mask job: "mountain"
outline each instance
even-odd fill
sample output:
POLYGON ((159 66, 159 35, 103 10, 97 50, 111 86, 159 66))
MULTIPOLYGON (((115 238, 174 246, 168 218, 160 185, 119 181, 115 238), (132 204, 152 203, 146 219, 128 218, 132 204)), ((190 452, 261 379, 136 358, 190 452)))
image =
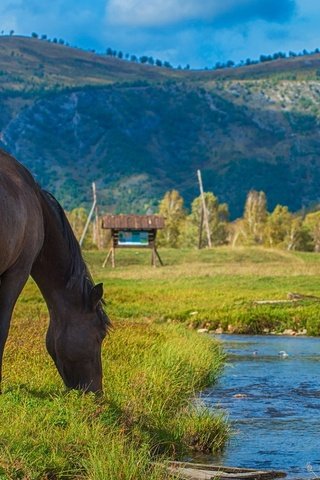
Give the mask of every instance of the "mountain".
POLYGON ((91 182, 96 181, 100 205, 107 211, 124 212, 143 212, 156 209, 159 200, 167 190, 174 188, 180 191, 188 204, 198 193, 196 170, 201 168, 205 189, 218 195, 220 200, 228 203, 233 218, 241 215, 247 192, 252 188, 266 191, 270 210, 278 203, 288 205, 292 211, 320 203, 320 139, 319 128, 320 106, 320 54, 301 56, 237 68, 196 71, 155 67, 97 54, 38 39, 4 35, 0 39, 0 146, 11 153, 31 170, 43 187, 52 191, 67 209, 82 205, 87 206, 91 203, 91 182))

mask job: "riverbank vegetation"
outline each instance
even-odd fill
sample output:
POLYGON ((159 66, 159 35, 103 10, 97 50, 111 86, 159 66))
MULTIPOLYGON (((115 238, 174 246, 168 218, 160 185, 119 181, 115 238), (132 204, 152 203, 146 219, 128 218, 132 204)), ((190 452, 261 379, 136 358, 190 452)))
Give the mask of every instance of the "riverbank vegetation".
MULTIPOLYGON (((3 392, 0 396, 0 479, 51 480, 58 479, 123 480, 168 479, 168 474, 156 463, 168 458, 178 458, 193 451, 219 451, 227 441, 228 429, 222 416, 211 412, 194 400, 197 393, 215 380, 221 369, 224 359, 218 343, 192 332, 180 325, 168 325, 152 324, 146 320, 142 308, 139 314, 126 318, 121 313, 130 303, 136 282, 132 279, 122 292, 123 298, 114 298, 108 271, 99 272, 100 279, 105 281, 108 312, 112 311, 113 328, 104 344, 103 353, 105 396, 101 399, 75 392, 66 392, 51 360, 45 350, 44 339, 47 323, 47 311, 40 294, 33 282, 29 282, 18 302, 5 354, 3 392), (110 304, 111 297, 114 306, 119 302, 117 313, 110 304)), ((91 267, 99 266, 100 258, 89 254, 91 267)), ((143 294, 137 301, 143 303, 143 294)))

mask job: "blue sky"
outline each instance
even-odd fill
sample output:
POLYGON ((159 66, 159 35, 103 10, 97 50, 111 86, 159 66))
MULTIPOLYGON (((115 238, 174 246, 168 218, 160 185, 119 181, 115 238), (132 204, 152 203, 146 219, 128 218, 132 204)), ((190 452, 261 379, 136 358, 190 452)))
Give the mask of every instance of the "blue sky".
POLYGON ((90 0, 0 0, 0 30, 7 32, 14 30, 16 34, 30 35, 33 31, 53 37, 62 38, 71 44, 103 52, 108 46, 126 53, 141 55, 150 55, 171 62, 174 66, 189 64, 194 68, 212 67, 217 61, 233 60, 237 62, 249 58, 258 58, 260 54, 267 54, 279 51, 300 51, 304 49, 312 50, 320 46, 320 0, 90 0))

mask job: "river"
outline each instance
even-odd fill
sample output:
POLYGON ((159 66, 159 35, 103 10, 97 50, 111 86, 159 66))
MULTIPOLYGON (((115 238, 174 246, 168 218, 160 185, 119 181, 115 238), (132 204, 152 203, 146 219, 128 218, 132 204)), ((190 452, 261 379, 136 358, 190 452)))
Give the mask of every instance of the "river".
POLYGON ((223 341, 225 349, 228 354, 228 364, 218 384, 204 392, 202 397, 206 405, 221 409, 227 413, 234 432, 227 448, 221 456, 211 459, 217 463, 240 467, 285 470, 290 478, 310 478, 320 477, 320 339, 307 337, 221 335, 217 337, 223 341))

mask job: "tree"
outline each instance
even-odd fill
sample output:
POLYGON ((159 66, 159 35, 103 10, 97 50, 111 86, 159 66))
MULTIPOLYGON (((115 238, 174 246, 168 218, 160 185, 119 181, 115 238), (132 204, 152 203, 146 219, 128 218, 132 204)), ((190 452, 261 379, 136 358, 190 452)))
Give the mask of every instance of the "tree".
POLYGON ((184 201, 178 191, 174 190, 167 192, 161 201, 159 207, 159 214, 165 217, 165 228, 159 232, 158 239, 158 244, 164 246, 168 246, 176 248, 179 242, 180 232, 185 218, 184 201))
POLYGON ((290 233, 291 229, 291 224, 293 220, 293 216, 289 211, 287 206, 277 205, 274 210, 269 216, 267 220, 266 231, 267 241, 269 246, 273 247, 280 246, 284 246, 285 239, 287 238, 290 233))
MULTIPOLYGON (((80 239, 87 221, 88 215, 87 211, 82 207, 78 207, 69 212, 65 212, 75 235, 78 240, 80 239)), ((96 245, 94 241, 94 226, 93 222, 91 222, 88 229, 84 242, 82 246, 84 248, 96 248, 96 245)))
POLYGON ((259 59, 261 63, 265 62, 270 61, 272 60, 272 56, 270 55, 260 55, 259 59))
POLYGON ((75 208, 71 211, 67 213, 67 216, 74 233, 78 240, 80 239, 86 223, 88 215, 87 211, 82 207, 78 207, 80 208, 75 208))
POLYGON ((303 219, 299 216, 295 216, 292 221, 290 231, 288 235, 285 240, 286 244, 288 250, 313 251, 313 245, 311 236, 307 228, 303 224, 303 219))
POLYGON ((38 38, 38 34, 36 32, 32 32, 31 37, 34 38, 38 38))
POLYGON ((307 214, 304 220, 303 224, 308 230, 312 238, 314 245, 314 249, 316 252, 320 252, 320 211, 318 211, 311 213, 307 214))
POLYGON ((265 193, 262 191, 258 192, 252 189, 247 196, 244 213, 244 231, 246 236, 249 243, 253 243, 262 244, 264 240, 264 236, 266 223, 267 219, 267 203, 265 193))
MULTIPOLYGON (((221 245, 227 243, 228 233, 228 221, 229 213, 227 203, 219 204, 218 198, 211 192, 205 192, 204 194, 206 206, 208 214, 208 221, 212 245, 221 245)), ((191 214, 188 216, 186 224, 184 227, 184 232, 185 238, 183 243, 187 246, 197 246, 204 247, 208 246, 208 240, 206 234, 205 227, 202 223, 201 239, 201 243, 199 246, 199 230, 201 222, 202 210, 202 204, 201 195, 192 201, 191 214)))

